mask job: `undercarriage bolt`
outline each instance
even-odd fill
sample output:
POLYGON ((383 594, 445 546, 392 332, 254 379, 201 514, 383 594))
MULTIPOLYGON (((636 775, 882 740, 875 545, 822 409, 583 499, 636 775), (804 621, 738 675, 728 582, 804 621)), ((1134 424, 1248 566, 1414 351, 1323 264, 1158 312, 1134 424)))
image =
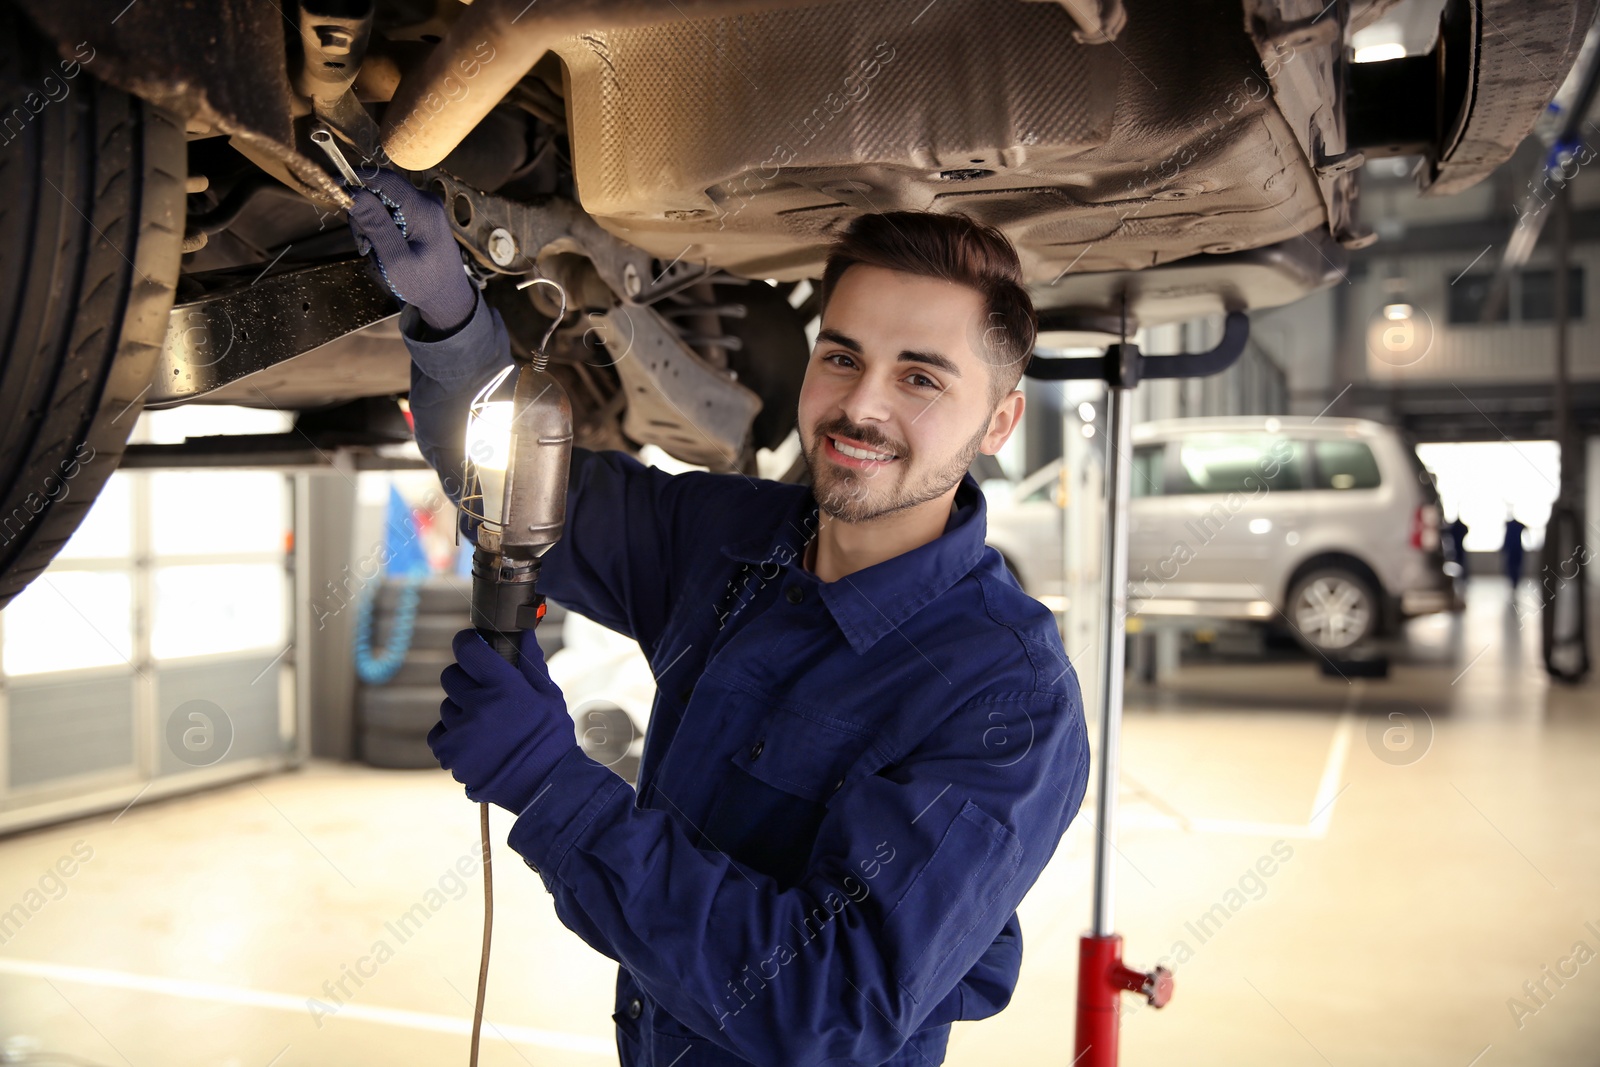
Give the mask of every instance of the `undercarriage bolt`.
POLYGON ((497 227, 490 233, 487 244, 487 251, 493 263, 501 267, 507 267, 515 260, 517 253, 517 247, 515 239, 507 229, 497 227))

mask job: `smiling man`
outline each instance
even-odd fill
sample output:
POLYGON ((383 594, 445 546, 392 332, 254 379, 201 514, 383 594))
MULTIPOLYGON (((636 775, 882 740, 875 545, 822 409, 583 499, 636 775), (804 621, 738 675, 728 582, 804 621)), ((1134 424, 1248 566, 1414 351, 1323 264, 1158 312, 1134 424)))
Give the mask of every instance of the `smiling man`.
MULTIPOLYGON (((565 925, 620 965, 613 1016, 622 1063, 642 1066, 940 1064, 953 1020, 987 1018, 1007 1005, 1022 955, 1016 907, 1052 855, 1085 795, 1089 756, 1078 685, 1047 610, 1024 594, 985 539, 984 502, 966 468, 977 452, 998 452, 1023 414, 1019 378, 1036 326, 1015 253, 1000 234, 957 216, 901 213, 860 217, 832 250, 822 282, 823 319, 798 406, 812 487, 701 473, 670 476, 621 454, 574 451, 565 536, 545 559, 540 586, 549 597, 638 640, 659 684, 636 790, 580 752, 566 708, 529 633, 520 667, 508 666, 470 629, 458 635, 433 749, 472 797, 516 813, 508 842, 540 874, 565 925)), ((384 190, 410 220, 403 238, 375 197, 356 189, 355 228, 370 240, 396 292, 420 298, 401 320, 414 356, 412 405, 419 444, 450 490, 458 488, 466 401, 508 358, 503 327, 476 295, 455 285, 459 270, 439 205, 395 178, 384 190)))
POLYGON ((1015 253, 1001 235, 958 216, 899 213, 861 217, 832 251, 821 282, 823 319, 799 400, 798 427, 821 516, 814 572, 830 581, 935 540, 945 530, 956 491, 978 451, 994 455, 1015 430, 1023 410, 1023 395, 1015 388, 1037 332, 1031 302, 1022 288, 1015 253))

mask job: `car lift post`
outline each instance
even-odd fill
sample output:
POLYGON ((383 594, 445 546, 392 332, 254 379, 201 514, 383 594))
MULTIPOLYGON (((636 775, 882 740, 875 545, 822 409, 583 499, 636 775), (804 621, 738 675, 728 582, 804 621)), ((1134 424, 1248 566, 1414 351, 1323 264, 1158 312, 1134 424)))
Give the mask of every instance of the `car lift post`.
POLYGON ((1080 938, 1076 1031, 1072 1067, 1116 1067, 1122 991, 1140 992, 1154 1008, 1165 1006, 1173 992, 1173 974, 1164 966, 1145 973, 1126 966, 1122 959, 1122 937, 1114 932, 1113 908, 1116 801, 1125 655, 1128 555, 1128 512, 1131 493, 1131 393, 1141 378, 1186 378, 1216 374, 1233 365, 1242 353, 1249 336, 1249 319, 1243 312, 1229 311, 1222 340, 1212 349, 1202 353, 1147 357, 1126 339, 1125 301, 1121 342, 1108 347, 1103 357, 1030 360, 1026 374, 1040 380, 1097 379, 1107 382, 1106 467, 1107 498, 1104 525, 1104 580, 1101 627, 1100 739, 1096 786, 1095 878, 1091 929, 1080 938))

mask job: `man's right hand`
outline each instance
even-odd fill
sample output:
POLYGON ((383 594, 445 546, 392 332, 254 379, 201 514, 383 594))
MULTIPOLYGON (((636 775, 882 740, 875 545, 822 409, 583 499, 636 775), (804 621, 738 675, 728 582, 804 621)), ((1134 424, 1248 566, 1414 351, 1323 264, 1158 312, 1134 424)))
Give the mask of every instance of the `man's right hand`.
POLYGON ((444 206, 435 195, 418 189, 393 171, 382 170, 362 188, 351 188, 350 224, 364 253, 370 247, 390 288, 402 302, 414 306, 425 322, 435 330, 448 334, 461 326, 474 312, 478 293, 464 269, 444 206))

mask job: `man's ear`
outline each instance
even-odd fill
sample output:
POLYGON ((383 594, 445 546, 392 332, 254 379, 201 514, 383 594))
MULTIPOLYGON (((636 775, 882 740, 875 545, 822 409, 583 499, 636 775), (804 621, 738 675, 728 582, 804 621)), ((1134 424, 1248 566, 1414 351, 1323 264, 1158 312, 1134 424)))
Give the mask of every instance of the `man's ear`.
POLYGON ((1022 417, 1025 405, 1024 394, 1020 389, 1013 389, 997 406, 991 417, 988 430, 980 444, 979 451, 988 455, 996 455, 1015 431, 1022 417))

